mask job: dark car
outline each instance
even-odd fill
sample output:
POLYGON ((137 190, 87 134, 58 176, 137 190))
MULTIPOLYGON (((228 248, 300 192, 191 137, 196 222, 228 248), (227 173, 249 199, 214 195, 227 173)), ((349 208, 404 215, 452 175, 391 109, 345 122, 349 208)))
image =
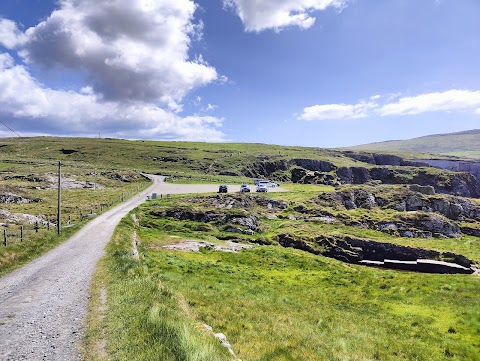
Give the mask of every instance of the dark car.
POLYGON ((226 185, 220 185, 219 188, 218 193, 227 193, 228 191, 228 186, 226 185))

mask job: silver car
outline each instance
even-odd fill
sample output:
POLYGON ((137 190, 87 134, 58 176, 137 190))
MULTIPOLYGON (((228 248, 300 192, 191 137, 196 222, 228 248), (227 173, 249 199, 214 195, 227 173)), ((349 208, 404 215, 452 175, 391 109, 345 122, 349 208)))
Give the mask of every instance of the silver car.
POLYGON ((259 184, 257 187, 256 192, 268 192, 268 189, 266 185, 264 184, 259 184))

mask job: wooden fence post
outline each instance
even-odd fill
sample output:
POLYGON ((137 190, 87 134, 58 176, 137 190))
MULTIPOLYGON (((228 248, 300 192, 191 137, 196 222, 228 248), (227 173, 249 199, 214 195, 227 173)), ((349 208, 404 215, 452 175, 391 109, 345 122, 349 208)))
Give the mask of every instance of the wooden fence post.
POLYGON ((4 241, 3 241, 5 248, 7 245, 7 236, 6 229, 4 229, 3 235, 4 241))
POLYGON ((36 221, 35 224, 35 230, 37 234, 38 232, 38 221, 36 221))
POLYGON ((23 225, 21 225, 20 232, 20 241, 23 242, 23 237, 24 229, 23 225))

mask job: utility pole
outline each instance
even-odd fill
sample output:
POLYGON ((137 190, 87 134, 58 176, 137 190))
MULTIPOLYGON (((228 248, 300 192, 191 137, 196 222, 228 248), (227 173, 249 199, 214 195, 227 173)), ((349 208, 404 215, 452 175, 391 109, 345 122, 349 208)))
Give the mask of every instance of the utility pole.
POLYGON ((61 225, 60 218, 61 220, 61 164, 59 160, 58 165, 58 198, 57 217, 57 234, 60 235, 61 225))

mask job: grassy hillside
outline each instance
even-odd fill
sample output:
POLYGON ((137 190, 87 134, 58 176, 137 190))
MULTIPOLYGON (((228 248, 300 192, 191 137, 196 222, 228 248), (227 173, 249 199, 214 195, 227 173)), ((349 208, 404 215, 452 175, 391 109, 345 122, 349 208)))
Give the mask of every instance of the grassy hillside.
POLYGON ((329 160, 339 164, 351 165, 357 162, 336 151, 317 148, 277 146, 278 145, 227 143, 167 142, 151 141, 135 141, 115 139, 77 138, 46 137, 34 138, 8 138, 0 139, 0 170, 12 161, 29 162, 33 165, 55 162, 59 160, 67 164, 73 164, 77 167, 93 169, 92 167, 115 169, 133 169, 151 173, 160 173, 170 175, 199 175, 218 174, 220 170, 234 172, 239 172, 246 164, 263 159, 275 160, 299 157, 329 160))
POLYGON ((349 147, 349 149, 358 150, 383 151, 402 151, 437 154, 470 158, 475 159, 480 159, 480 130, 472 130, 468 131, 455 133, 432 135, 406 140, 398 140, 361 145, 353 147, 349 147))
POLYGON ((350 235, 385 242, 463 253, 480 261, 480 244, 476 237, 416 239, 397 237, 354 225, 350 226, 317 218, 322 212, 338 219, 347 214, 354 218, 367 215, 387 219, 393 215, 375 206, 359 215, 359 210, 336 209, 318 203, 318 197, 334 190, 316 186, 294 186, 292 193, 278 194, 236 196, 231 209, 224 207, 223 203, 232 205, 231 196, 180 196, 147 204, 132 212, 135 216, 124 219, 107 251, 107 255, 99 270, 93 292, 87 343, 86 359, 95 359, 95 354, 102 353, 111 359, 222 360, 226 355, 212 346, 213 333, 205 329, 204 324, 211 326, 213 331, 225 334, 237 357, 243 360, 429 360, 479 360, 480 304, 477 295, 480 278, 470 275, 436 275, 371 268, 342 262, 307 252, 280 246, 276 241, 278 234, 287 232, 300 238, 305 237, 350 235), (168 250, 163 246, 179 244, 186 240, 197 240, 228 247, 226 240, 254 245, 237 253, 215 251, 209 248, 196 252, 168 250), (230 225, 220 220, 207 222, 184 219, 188 213, 210 215, 220 212, 234 218, 230 225), (241 218, 259 221, 254 235, 233 233, 227 229, 244 224, 235 219, 241 218), (189 354, 188 350, 195 349, 196 340, 203 340, 205 348, 199 348, 203 356, 189 354), (108 294, 106 307, 97 307, 101 292, 108 294), (137 244, 140 257, 136 261, 131 252, 133 238, 137 244), (175 350, 167 351, 172 342, 182 345, 175 350), (309 215, 310 220, 299 218, 300 211, 309 215), (100 351, 98 341, 99 334, 104 342, 100 351), (161 215, 171 209, 170 216, 161 215))
POLYGON ((476 295, 480 278, 470 275, 430 275, 365 267, 337 260, 359 256, 359 248, 346 245, 350 239, 372 242, 386 248, 406 246, 434 251, 436 260, 465 259, 478 265, 480 261, 479 227, 480 205, 479 200, 457 197, 458 192, 477 192, 476 184, 470 175, 417 166, 405 158, 416 157, 413 153, 401 153, 402 157, 370 153, 257 144, 220 144, 40 137, 0 139, 0 195, 3 199, 0 222, 9 235, 7 247, 0 245, 0 275, 54 247, 81 226, 80 215, 99 213, 146 185, 138 171, 168 175, 171 181, 192 182, 243 182, 257 176, 279 179, 289 192, 262 196, 237 194, 175 197, 146 204, 133 212, 118 228, 95 277, 85 343, 85 359, 178 360, 229 360, 231 355, 214 338, 214 333, 224 333, 238 357, 249 360, 479 360, 480 306, 476 295), (54 235, 56 161, 61 161, 63 176, 81 187, 63 190, 65 206, 62 223, 73 221, 60 238, 54 235), (163 249, 164 245, 175 245, 186 240, 207 241, 220 246, 242 243, 255 247, 236 253, 216 252, 209 248, 196 253, 163 249), (37 234, 23 214, 36 216, 42 226, 37 234), (18 242, 18 233, 22 226, 29 230, 29 241, 18 242), (138 259, 134 258, 133 246, 138 248, 138 259), (419 184, 411 189, 407 183, 419 184))

